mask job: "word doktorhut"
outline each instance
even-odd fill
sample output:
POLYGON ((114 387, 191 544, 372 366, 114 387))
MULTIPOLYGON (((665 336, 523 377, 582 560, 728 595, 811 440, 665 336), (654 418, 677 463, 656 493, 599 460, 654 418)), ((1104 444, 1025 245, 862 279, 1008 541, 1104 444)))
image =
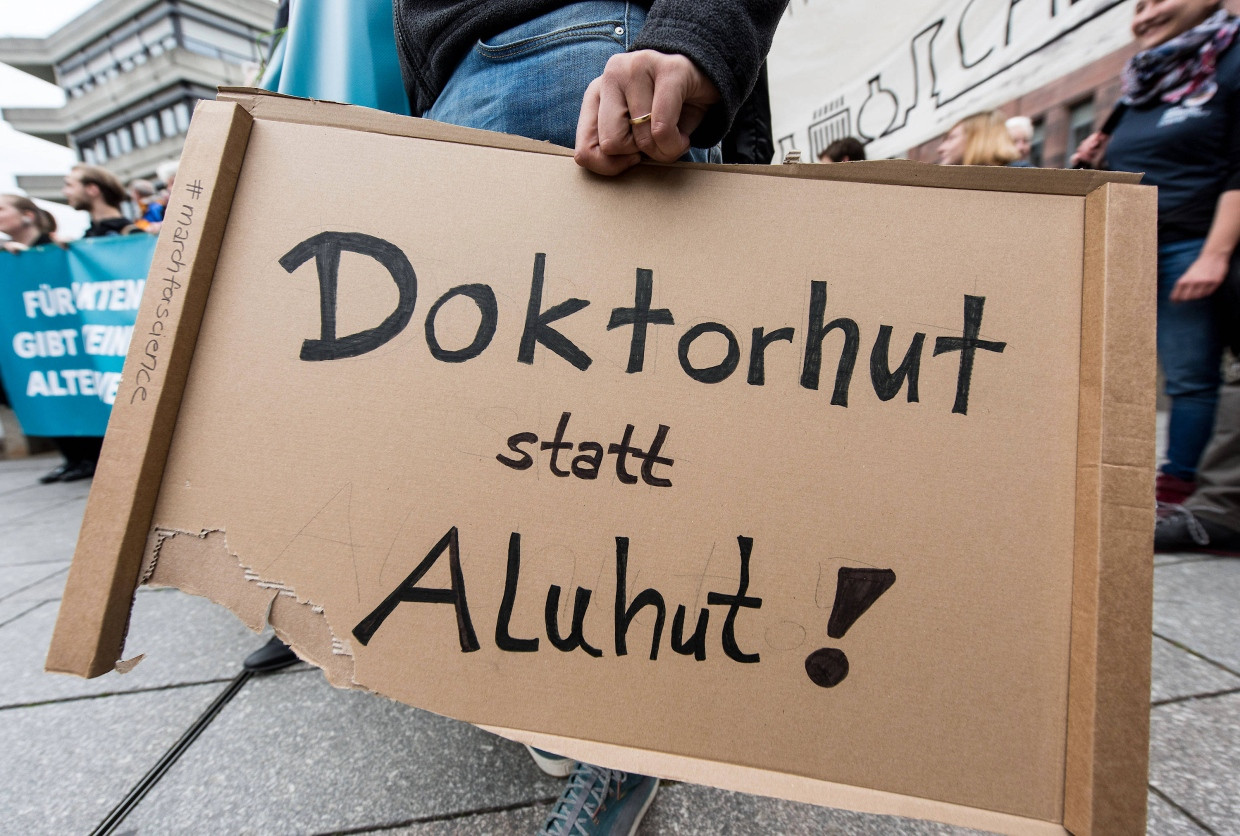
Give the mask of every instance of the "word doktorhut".
MULTIPOLYGON (((375 350, 401 333, 411 320, 416 302, 416 275, 405 253, 388 241, 361 233, 323 232, 298 244, 278 261, 290 274, 314 258, 320 287, 321 338, 305 340, 299 356, 306 361, 332 360, 358 356, 375 350), (395 281, 399 293, 396 309, 377 327, 340 337, 335 334, 340 256, 345 250, 378 260, 395 281)), ((488 285, 478 283, 456 286, 445 293, 429 308, 424 334, 432 356, 441 362, 460 363, 478 356, 489 347, 498 326, 498 306, 495 293, 488 285), (473 301, 482 316, 471 344, 459 349, 442 348, 435 333, 436 316, 445 304, 459 295, 473 301)), ((813 390, 819 389, 823 338, 834 329, 842 332, 845 340, 836 372, 831 404, 847 407, 850 382, 861 344, 857 321, 842 317, 825 323, 826 282, 812 281, 800 386, 813 390)), ((593 359, 552 325, 590 305, 589 300, 574 298, 543 308, 545 253, 535 255, 529 300, 517 360, 532 365, 538 343, 582 371, 588 369, 593 359)), ((723 324, 703 321, 687 330, 677 344, 680 366, 690 378, 708 385, 726 380, 739 368, 741 353, 739 339, 723 324), (690 364, 689 353, 693 342, 708 332, 722 336, 729 346, 725 358, 714 366, 699 368, 690 364)), ((937 337, 932 355, 959 352, 959 369, 952 413, 967 414, 969 391, 977 350, 1002 353, 1007 343, 979 339, 985 298, 965 295, 962 337, 937 337)), ((634 306, 612 309, 608 330, 632 327, 627 374, 643 371, 648 327, 676 324, 671 309, 652 309, 653 272, 638 268, 634 306)), ((918 379, 925 333, 916 333, 899 367, 890 370, 889 349, 892 326, 882 325, 871 352, 870 371, 874 391, 882 401, 890 400, 906 387, 908 402, 918 402, 918 379)), ((765 384, 764 356, 769 344, 779 341, 793 342, 795 328, 783 327, 766 334, 763 328, 753 328, 747 382, 758 387, 765 384)))

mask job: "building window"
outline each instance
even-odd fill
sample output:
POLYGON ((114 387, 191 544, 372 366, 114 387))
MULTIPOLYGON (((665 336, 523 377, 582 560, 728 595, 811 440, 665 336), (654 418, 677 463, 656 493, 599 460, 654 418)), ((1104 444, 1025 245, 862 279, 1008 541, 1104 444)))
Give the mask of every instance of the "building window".
POLYGON ((1044 118, 1037 118, 1033 122, 1030 157, 1030 163, 1036 167, 1043 167, 1043 156, 1045 140, 1045 122, 1044 118))
POLYGON ((132 124, 133 140, 135 145, 139 148, 145 148, 148 144, 148 142, 145 125, 142 121, 138 121, 132 124))
POLYGON ((1069 155, 1090 135, 1094 132, 1095 110, 1093 98, 1072 105, 1069 110, 1069 125, 1068 150, 1069 155))
POLYGON ((163 135, 167 137, 175 136, 177 132, 175 118, 171 108, 165 108, 160 113, 160 121, 163 135))
POLYGON ((157 115, 154 114, 147 116, 144 120, 145 129, 149 142, 153 144, 157 142, 162 138, 161 135, 159 119, 157 115))
POLYGON ((83 148, 83 159, 86 164, 91 165, 96 165, 97 163, 96 157, 93 148, 89 147, 83 148))
POLYGON ((174 107, 174 112, 176 124, 179 134, 188 130, 190 119, 190 114, 188 106, 185 102, 179 102, 174 107))
POLYGON ((121 154, 127 154, 133 151, 133 142, 129 127, 121 127, 116 132, 121 152, 121 154))
POLYGON ((120 155, 120 149, 119 140, 116 132, 114 131, 107 134, 106 137, 107 152, 109 157, 115 157, 120 155))
POLYGON ((106 151, 104 138, 101 138, 96 141, 95 148, 95 154, 98 165, 107 161, 108 157, 106 151))

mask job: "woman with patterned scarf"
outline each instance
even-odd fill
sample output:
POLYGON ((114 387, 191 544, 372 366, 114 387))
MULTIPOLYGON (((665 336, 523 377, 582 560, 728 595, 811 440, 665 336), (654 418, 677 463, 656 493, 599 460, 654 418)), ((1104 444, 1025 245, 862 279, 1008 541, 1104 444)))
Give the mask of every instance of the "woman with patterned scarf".
POLYGON ((1158 474, 1157 499, 1178 505, 1194 491, 1198 461, 1211 436, 1215 420, 1224 337, 1218 290, 1240 259, 1234 257, 1240 235, 1240 49, 1234 48, 1240 19, 1220 8, 1220 0, 1138 0, 1131 28, 1141 51, 1132 58, 1123 73, 1122 113, 1111 134, 1095 133, 1082 143, 1072 163, 1099 167, 1105 157, 1107 168, 1145 173, 1144 182, 1158 187, 1158 282, 1157 345, 1171 407, 1166 461, 1158 474))

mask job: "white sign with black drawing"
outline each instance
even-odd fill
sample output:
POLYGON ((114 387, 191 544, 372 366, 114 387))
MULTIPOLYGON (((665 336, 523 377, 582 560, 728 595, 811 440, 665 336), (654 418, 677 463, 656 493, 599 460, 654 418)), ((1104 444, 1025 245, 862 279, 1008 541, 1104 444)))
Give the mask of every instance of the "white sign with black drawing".
POLYGON ((832 141, 851 135, 865 141, 870 159, 904 155, 907 150, 946 131, 957 120, 980 110, 995 107, 1067 74, 1127 44, 1133 0, 950 0, 941 3, 911 0, 880 6, 869 4, 864 13, 848 14, 849 7, 818 0, 792 0, 769 56, 773 118, 780 156, 795 148, 814 159, 832 141), (874 65, 873 58, 880 42, 887 56, 874 65))

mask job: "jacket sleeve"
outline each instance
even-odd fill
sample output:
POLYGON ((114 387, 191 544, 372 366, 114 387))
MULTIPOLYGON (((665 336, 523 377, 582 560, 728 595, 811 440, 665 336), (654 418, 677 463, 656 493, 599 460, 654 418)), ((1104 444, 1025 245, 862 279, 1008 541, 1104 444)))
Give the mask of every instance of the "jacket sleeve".
POLYGON ((727 132, 738 111, 749 95, 771 45, 775 30, 788 0, 717 0, 711 3, 700 0, 653 0, 646 22, 632 46, 632 50, 651 49, 665 53, 686 55, 715 84, 721 95, 721 102, 711 109, 691 138, 694 147, 709 147, 718 143, 727 132))

